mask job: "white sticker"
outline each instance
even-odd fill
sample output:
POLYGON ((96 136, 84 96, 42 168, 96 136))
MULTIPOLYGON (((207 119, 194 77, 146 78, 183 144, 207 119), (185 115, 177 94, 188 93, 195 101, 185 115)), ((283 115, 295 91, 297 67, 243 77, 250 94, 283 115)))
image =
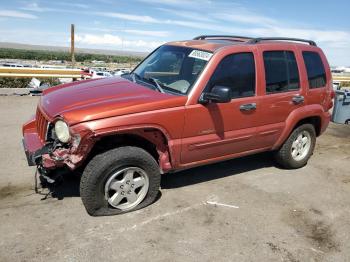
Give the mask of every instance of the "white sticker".
POLYGON ((207 52, 199 50, 193 50, 188 56, 192 58, 195 58, 207 61, 211 58, 212 54, 212 53, 207 52))

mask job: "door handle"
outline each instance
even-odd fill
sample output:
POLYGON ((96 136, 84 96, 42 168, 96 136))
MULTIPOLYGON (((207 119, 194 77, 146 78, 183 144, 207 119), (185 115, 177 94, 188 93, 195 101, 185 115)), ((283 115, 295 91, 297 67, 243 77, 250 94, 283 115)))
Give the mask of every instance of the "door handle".
POLYGON ((244 104, 240 106, 240 110, 243 111, 248 111, 255 110, 257 106, 256 107, 256 103, 250 103, 248 104, 244 104))
POLYGON ((295 104, 299 104, 303 103, 305 99, 304 100, 304 96, 300 95, 296 95, 292 98, 292 102, 295 104))

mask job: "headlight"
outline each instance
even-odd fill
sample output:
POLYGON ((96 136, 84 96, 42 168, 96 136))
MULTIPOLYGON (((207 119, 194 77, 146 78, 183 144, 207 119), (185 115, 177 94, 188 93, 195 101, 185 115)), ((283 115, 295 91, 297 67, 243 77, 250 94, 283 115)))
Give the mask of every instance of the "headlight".
POLYGON ((54 128, 56 136, 60 142, 65 143, 67 143, 70 139, 70 134, 68 125, 63 121, 61 120, 57 120, 59 121, 56 121, 54 128))

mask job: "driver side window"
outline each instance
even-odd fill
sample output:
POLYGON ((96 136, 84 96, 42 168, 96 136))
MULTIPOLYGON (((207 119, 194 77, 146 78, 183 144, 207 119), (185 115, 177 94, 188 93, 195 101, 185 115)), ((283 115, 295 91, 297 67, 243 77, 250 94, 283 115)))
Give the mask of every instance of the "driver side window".
POLYGON ((253 53, 248 52, 246 53, 238 53, 226 56, 222 60, 217 67, 210 80, 207 87, 210 91, 214 86, 221 86, 230 87, 232 91, 232 98, 236 98, 254 96, 255 94, 255 66, 254 57, 253 53))

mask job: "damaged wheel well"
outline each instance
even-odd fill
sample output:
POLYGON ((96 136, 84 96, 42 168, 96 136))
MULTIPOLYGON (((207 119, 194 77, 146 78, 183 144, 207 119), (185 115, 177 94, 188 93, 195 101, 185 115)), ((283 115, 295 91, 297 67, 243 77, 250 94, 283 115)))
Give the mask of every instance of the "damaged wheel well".
POLYGON ((160 166, 162 170, 169 169, 170 163, 170 155, 168 147, 168 143, 167 139, 164 134, 160 131, 156 129, 141 129, 137 130, 131 130, 126 132, 122 132, 104 136, 97 140, 90 152, 89 156, 85 162, 87 163, 96 155, 105 152, 114 148, 125 146, 133 146, 141 148, 150 153, 160 166))

